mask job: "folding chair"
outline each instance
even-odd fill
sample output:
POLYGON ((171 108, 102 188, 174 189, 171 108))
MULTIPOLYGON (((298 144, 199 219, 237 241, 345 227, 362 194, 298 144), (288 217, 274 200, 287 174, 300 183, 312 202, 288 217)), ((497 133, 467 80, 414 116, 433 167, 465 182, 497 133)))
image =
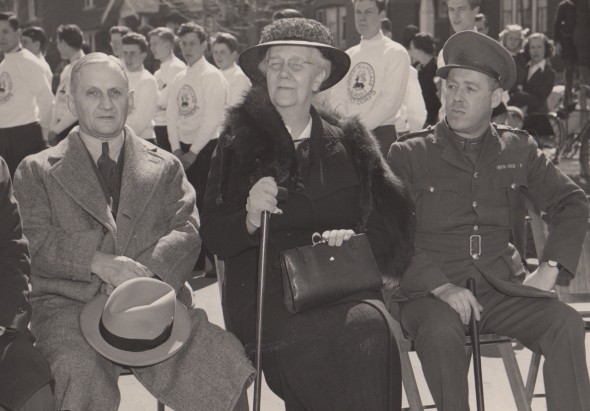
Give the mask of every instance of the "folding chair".
MULTIPOLYGON (((498 347, 505 367, 508 379, 514 398, 515 403, 518 411, 530 411, 530 404, 526 395, 525 388, 514 352, 512 345, 513 341, 511 338, 493 334, 482 334, 480 337, 480 345, 494 345, 498 347)), ((427 408, 436 408, 433 406, 423 406, 410 359, 409 353, 414 350, 413 341, 405 335, 398 320, 399 316, 393 313, 394 321, 394 334, 398 343, 402 370, 402 381, 408 402, 409 407, 402 410, 421 411, 427 408)), ((471 360, 472 349, 470 336, 465 336, 465 346, 467 358, 471 360)))
MULTIPOLYGON (((579 303, 590 303, 590 277, 588 274, 588 267, 590 267, 590 233, 587 232, 584 242, 576 277, 570 281, 568 285, 556 285, 555 290, 560 301, 570 304, 579 312, 582 317, 590 317, 590 311, 582 309, 576 305, 579 303)), ((548 229, 541 217, 531 203, 527 200, 527 205, 537 256, 541 256, 546 240, 548 229)), ((534 397, 544 397, 546 394, 534 394, 541 358, 541 354, 533 353, 531 359, 526 382, 526 393, 529 405, 534 397)))

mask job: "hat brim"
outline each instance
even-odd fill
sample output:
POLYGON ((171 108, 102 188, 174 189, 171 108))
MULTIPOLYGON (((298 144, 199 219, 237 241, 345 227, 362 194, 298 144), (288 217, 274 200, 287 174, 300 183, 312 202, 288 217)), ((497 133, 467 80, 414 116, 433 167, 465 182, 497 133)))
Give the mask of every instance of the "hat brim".
POLYGON ((436 74, 439 77, 446 80, 451 69, 456 68, 461 68, 480 72, 487 75, 492 78, 497 78, 490 73, 490 72, 471 65, 450 64, 444 66, 437 69, 436 74))
POLYGON ((167 341, 155 348, 150 350, 139 352, 132 352, 117 349, 105 341, 99 331, 99 324, 103 310, 108 298, 107 294, 100 294, 85 305, 80 315, 79 321, 81 330, 84 337, 87 341, 95 350, 108 359, 119 364, 138 367, 152 365, 163 361, 171 357, 178 352, 189 339, 192 327, 188 311, 183 304, 176 300, 175 316, 171 334, 167 341))
POLYGON ((320 91, 328 89, 335 85, 347 75, 351 63, 350 57, 343 51, 334 47, 321 43, 298 40, 277 40, 256 45, 245 50, 239 55, 239 65, 247 76, 251 79, 253 83, 264 84, 265 80, 264 73, 260 70, 259 66, 269 48, 275 46, 294 46, 313 47, 319 49, 324 57, 331 61, 331 71, 329 77, 324 81, 320 87, 320 91))

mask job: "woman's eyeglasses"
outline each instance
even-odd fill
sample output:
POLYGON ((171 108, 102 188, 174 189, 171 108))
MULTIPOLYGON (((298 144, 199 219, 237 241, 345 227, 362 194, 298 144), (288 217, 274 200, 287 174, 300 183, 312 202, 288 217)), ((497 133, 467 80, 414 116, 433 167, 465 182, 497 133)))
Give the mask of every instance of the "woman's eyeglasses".
POLYGON ((287 63, 287 66, 291 72, 299 72, 304 69, 305 65, 313 65, 314 63, 307 61, 297 57, 293 57, 285 61, 285 60, 278 58, 269 58, 267 67, 272 71, 279 72, 283 69, 285 62, 287 63))

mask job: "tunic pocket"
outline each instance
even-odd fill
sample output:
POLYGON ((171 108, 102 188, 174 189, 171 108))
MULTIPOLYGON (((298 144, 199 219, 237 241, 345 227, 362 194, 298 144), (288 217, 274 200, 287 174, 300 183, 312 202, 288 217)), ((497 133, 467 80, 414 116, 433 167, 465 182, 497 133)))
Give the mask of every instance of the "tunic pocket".
POLYGON ((419 230, 428 231, 434 228, 439 228, 440 223, 444 221, 452 220, 454 212, 456 208, 458 188, 456 183, 451 181, 439 181, 435 182, 423 180, 418 180, 414 185, 414 197, 416 205, 417 215, 417 223, 419 230))

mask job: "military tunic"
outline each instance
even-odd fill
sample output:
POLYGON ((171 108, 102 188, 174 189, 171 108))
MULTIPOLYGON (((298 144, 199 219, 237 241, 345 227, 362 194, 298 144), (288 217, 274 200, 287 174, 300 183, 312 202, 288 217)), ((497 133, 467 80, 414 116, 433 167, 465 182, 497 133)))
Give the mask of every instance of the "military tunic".
POLYGON ((393 145, 389 153, 388 162, 393 171, 408 183, 412 190, 416 204, 417 229, 416 234, 416 253, 413 262, 403 277, 396 299, 412 298, 427 294, 436 287, 450 282, 464 287, 468 276, 481 276, 478 286, 478 294, 492 287, 506 294, 516 296, 553 297, 553 294, 520 284, 524 268, 516 247, 508 241, 525 216, 525 196, 529 197, 539 208, 547 213, 552 226, 541 261, 556 260, 564 267, 560 275, 570 277, 576 272, 588 218, 588 205, 584 192, 550 162, 537 147, 533 139, 525 132, 507 127, 490 125, 484 136, 479 158, 473 163, 458 145, 456 135, 444 120, 435 126, 393 145))
POLYGON ((416 203, 416 253, 396 292, 386 296, 393 314, 398 314, 402 327, 413 340, 431 393, 439 410, 469 411, 467 371, 469 367, 464 350, 465 329, 456 311, 447 303, 434 297, 430 291, 446 283, 464 287, 469 276, 476 279, 478 301, 483 308, 479 325, 481 333, 494 333, 516 338, 528 348, 545 356, 544 372, 548 411, 581 411, 590 409, 590 383, 585 359, 584 328, 580 315, 570 307, 556 300, 553 293, 521 284, 524 270, 520 254, 510 240, 525 220, 525 195, 540 209, 547 213, 550 230, 540 261, 555 260, 562 265, 561 276, 572 277, 576 270, 587 225, 588 205, 584 192, 546 158, 527 133, 490 124, 483 136, 479 154, 469 153, 459 145, 460 139, 443 120, 434 127, 403 142, 393 143, 389 153, 388 162, 393 171, 408 183, 416 203))

